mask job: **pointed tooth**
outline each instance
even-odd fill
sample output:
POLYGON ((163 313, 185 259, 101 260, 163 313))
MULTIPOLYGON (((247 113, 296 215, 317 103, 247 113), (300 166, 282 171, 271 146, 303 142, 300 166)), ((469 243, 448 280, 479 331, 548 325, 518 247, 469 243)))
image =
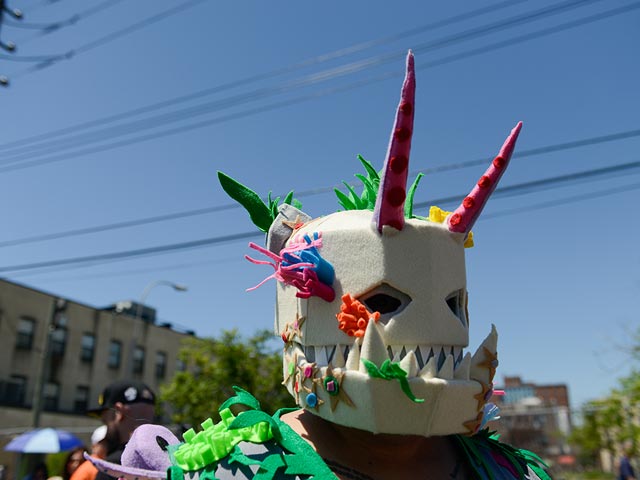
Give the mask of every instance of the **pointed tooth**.
POLYGON ((348 370, 353 370, 358 371, 360 366, 360 355, 359 340, 360 339, 356 338, 353 345, 350 349, 348 356, 346 360, 345 368, 348 370))
MULTIPOLYGON (((373 363, 377 366, 381 366, 383 362, 389 358, 383 337, 383 332, 376 322, 370 321, 367 326, 362 343, 360 354, 361 359, 365 359, 373 363)), ((366 368, 361 361, 360 370, 363 374, 367 372, 366 368)))
POLYGON ((440 348, 438 352, 438 350, 436 350, 437 354, 437 364, 438 370, 440 370, 444 364, 446 360, 447 356, 444 348, 440 348))
POLYGON ((387 351, 389 359, 394 359, 394 352, 391 346, 389 346, 391 345, 387 346, 387 351))
POLYGON ((333 358, 335 354, 337 347, 337 346, 333 345, 335 346, 325 346, 325 349, 327 357, 327 364, 332 363, 333 358))
POLYGON ((478 348, 472 357, 470 369, 470 379, 475 380, 485 385, 488 385, 492 383, 495 372, 495 367, 497 367, 497 332, 495 326, 492 325, 491 331, 478 348), (492 363, 490 357, 495 357, 495 359, 492 363), (487 362, 491 362, 491 366, 487 366, 487 362))
POLYGON ((425 379, 430 379, 435 377, 437 369, 436 368, 436 360, 434 355, 428 361, 424 367, 419 371, 419 376, 425 379))
POLYGON ((328 360, 326 348, 323 346, 318 346, 316 349, 316 356, 315 360, 319 367, 320 366, 327 366, 329 362, 328 360))
POLYGON ((421 369, 423 368, 425 364, 425 360, 422 354, 422 349, 420 346, 416 346, 414 353, 415 356, 418 364, 418 368, 421 369))
POLYGON ((453 355, 449 354, 441 367, 438 372, 438 378, 445 379, 452 379, 453 377, 454 358, 453 355))
POLYGON ((310 346, 304 346, 304 354, 308 362, 311 363, 315 362, 316 355, 316 351, 315 346, 308 345, 310 346))
POLYGON ((470 352, 467 352, 459 363, 454 373, 454 378, 461 380, 469 380, 469 375, 471 360, 471 356, 470 352))
POLYGON ((343 346, 341 345, 336 345, 335 350, 332 361, 332 365, 338 368, 340 368, 344 367, 345 363, 345 359, 343 353, 343 346))
POLYGON ((403 357, 401 357, 401 355, 399 351, 397 351, 391 360, 393 363, 397 363, 401 361, 403 357))
POLYGON ((411 349, 402 359, 400 362, 400 367, 407 372, 408 379, 415 377, 418 371, 418 364, 415 353, 411 349))

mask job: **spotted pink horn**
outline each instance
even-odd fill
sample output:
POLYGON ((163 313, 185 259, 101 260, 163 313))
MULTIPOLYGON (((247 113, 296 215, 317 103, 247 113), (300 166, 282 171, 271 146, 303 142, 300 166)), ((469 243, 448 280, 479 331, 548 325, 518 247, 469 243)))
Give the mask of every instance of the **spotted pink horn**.
POLYGON ((451 232, 468 233, 471 229, 497 185, 509 162, 515 147, 516 142, 522 126, 522 122, 519 122, 513 129, 503 145, 498 155, 493 161, 485 173, 479 180, 470 193, 464 199, 461 204, 448 219, 448 227, 451 232))
POLYGON ((374 218, 378 231, 382 233, 383 226, 388 225, 401 231, 404 226, 404 204, 406 197, 406 189, 411 141, 413 130, 415 91, 415 74, 413 53, 409 50, 406 62, 406 74, 401 93, 401 97, 397 112, 383 168, 383 174, 381 180, 374 210, 374 218))

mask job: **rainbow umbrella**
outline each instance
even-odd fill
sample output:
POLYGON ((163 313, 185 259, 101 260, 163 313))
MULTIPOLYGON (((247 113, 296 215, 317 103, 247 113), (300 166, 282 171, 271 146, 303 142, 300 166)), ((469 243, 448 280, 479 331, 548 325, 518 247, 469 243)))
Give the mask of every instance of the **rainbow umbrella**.
POLYGON ((69 450, 75 447, 83 445, 83 442, 77 437, 66 430, 50 428, 42 428, 26 432, 14 438, 5 446, 4 450, 23 453, 55 453, 69 450))

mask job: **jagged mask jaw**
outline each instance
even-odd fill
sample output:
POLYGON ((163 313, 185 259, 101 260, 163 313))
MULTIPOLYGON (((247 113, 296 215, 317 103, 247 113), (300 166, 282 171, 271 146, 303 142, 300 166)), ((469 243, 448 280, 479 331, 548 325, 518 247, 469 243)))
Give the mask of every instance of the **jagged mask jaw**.
POLYGON ((339 424, 380 433, 416 434, 425 436, 467 432, 464 422, 475 420, 484 403, 474 397, 483 389, 479 382, 469 378, 471 358, 465 358, 463 350, 468 344, 468 321, 465 308, 466 292, 463 235, 448 231, 446 225, 415 219, 407 220, 402 231, 386 227, 381 234, 376 230, 371 211, 350 211, 336 213, 307 223, 294 234, 299 235, 321 233, 322 241, 321 254, 335 269, 335 300, 328 302, 316 297, 298 298, 295 287, 277 284, 276 331, 285 339, 284 362, 284 383, 299 404, 326 419, 339 424), (397 311, 383 312, 376 324, 375 341, 368 340, 369 330, 363 337, 351 336, 341 326, 336 316, 341 312, 346 294, 366 305, 380 305, 379 300, 367 302, 375 296, 396 297, 397 311), (409 377, 409 384, 417 397, 424 399, 424 403, 415 403, 405 396, 398 382, 371 378, 364 367, 363 358, 379 366, 387 359, 398 361, 409 377), (335 377, 342 395, 336 400, 326 385, 328 377, 335 377), (399 406, 394 412, 388 412, 390 401, 399 406), (315 405, 310 405, 308 398, 317 399, 315 405))

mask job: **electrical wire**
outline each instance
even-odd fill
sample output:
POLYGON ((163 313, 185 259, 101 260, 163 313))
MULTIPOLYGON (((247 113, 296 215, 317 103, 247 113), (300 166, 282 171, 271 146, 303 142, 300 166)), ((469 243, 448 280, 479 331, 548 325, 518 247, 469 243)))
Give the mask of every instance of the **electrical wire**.
MULTIPOLYGON (((107 224, 69 230, 8 240, 0 241, 0 248, 4 247, 45 241, 132 227, 219 212, 239 208, 239 204, 235 203, 201 208, 107 224)), ((514 154, 513 158, 525 158, 550 153, 626 139, 640 136, 640 129, 636 129, 617 133, 591 137, 578 140, 549 145, 521 151, 514 154)), ((431 167, 419 171, 425 174, 434 174, 488 164, 487 158, 479 158, 474 160, 431 167)), ((302 191, 295 193, 298 199, 324 193, 332 192, 336 186, 325 186, 302 191)), ((414 177, 418 172, 410 172, 414 177)))
MULTIPOLYGON (((67 149, 119 136, 128 135, 135 131, 149 129, 227 108, 289 92, 294 89, 312 85, 359 72, 363 70, 388 63, 406 55, 406 51, 402 50, 388 54, 372 57, 309 75, 282 85, 262 88, 253 91, 160 115, 91 132, 78 134, 67 138, 59 138, 64 134, 128 118, 129 115, 137 115, 198 97, 204 92, 211 93, 228 89, 245 83, 246 79, 225 84, 198 92, 127 112, 85 123, 82 127, 78 126, 68 127, 36 136, 1 145, 0 150, 15 147, 4 155, 3 164, 52 153, 52 149, 67 149), (17 146, 55 136, 54 140, 16 149, 17 146)), ((438 50, 460 42, 470 40, 508 28, 539 20, 548 16, 564 13, 569 9, 581 7, 599 0, 569 0, 562 3, 522 14, 417 45, 413 50, 417 53, 438 50)))
MULTIPOLYGON (((123 251, 44 261, 0 267, 0 273, 42 269, 52 267, 63 267, 86 264, 96 264, 133 258, 188 250, 237 241, 263 237, 264 233, 257 231, 251 231, 170 244, 123 251)), ((565 184, 589 178, 594 178, 630 170, 640 168, 640 161, 636 161, 604 168, 572 173, 498 188, 494 191, 493 196, 513 195, 530 193, 533 189, 550 188, 555 185, 565 184)), ((447 204, 464 198, 465 194, 445 197, 424 202, 414 203, 415 208, 437 204, 447 204)))
MULTIPOLYGON (((117 148, 197 129, 289 106, 321 97, 358 88, 373 83, 396 77, 396 72, 391 72, 375 77, 371 77, 339 87, 332 88, 255 108, 219 117, 123 140, 76 151, 28 161, 10 163, 0 168, 0 173, 14 171, 71 159, 81 156, 111 150, 117 148)), ((415 70, 430 68, 498 49, 512 46, 516 44, 590 23, 634 10, 640 8, 640 1, 625 6, 535 32, 510 39, 430 62, 418 64, 415 70)))
POLYGON ((59 21, 44 23, 39 23, 19 22, 13 21, 5 22, 6 26, 25 29, 36 30, 40 30, 42 35, 52 33, 59 30, 64 27, 74 25, 84 19, 113 7, 125 0, 106 0, 89 8, 74 14, 65 19, 59 21))

